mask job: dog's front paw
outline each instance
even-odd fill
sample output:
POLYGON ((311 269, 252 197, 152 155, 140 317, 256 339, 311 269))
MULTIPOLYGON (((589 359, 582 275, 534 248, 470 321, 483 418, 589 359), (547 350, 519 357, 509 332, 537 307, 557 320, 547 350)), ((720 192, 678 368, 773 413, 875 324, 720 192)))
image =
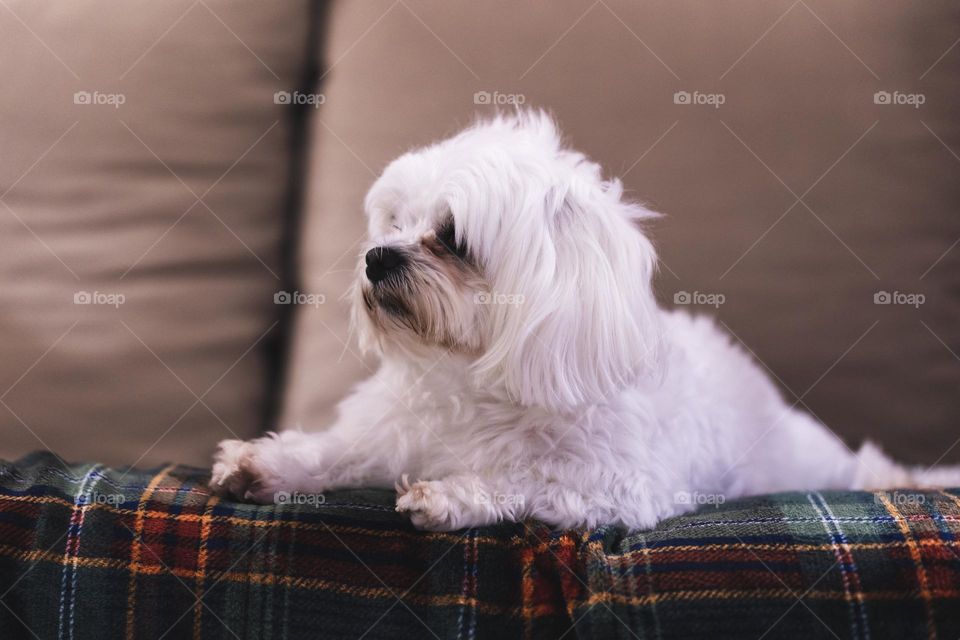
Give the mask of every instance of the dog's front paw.
POLYGON ((239 440, 226 440, 221 442, 216 453, 209 486, 217 495, 227 495, 244 500, 251 500, 263 504, 274 502, 273 483, 258 459, 256 448, 256 441, 246 442, 239 440))
POLYGON ((451 500, 443 481, 418 481, 411 484, 405 473, 400 482, 395 485, 398 496, 396 506, 396 511, 408 513, 414 526, 420 529, 434 531, 449 531, 462 527, 459 523, 460 513, 455 500, 451 500))
POLYGON ((214 456, 214 460, 209 487, 218 495, 237 495, 242 496, 250 482, 241 467, 245 458, 249 456, 248 448, 252 445, 241 440, 222 440, 214 456))

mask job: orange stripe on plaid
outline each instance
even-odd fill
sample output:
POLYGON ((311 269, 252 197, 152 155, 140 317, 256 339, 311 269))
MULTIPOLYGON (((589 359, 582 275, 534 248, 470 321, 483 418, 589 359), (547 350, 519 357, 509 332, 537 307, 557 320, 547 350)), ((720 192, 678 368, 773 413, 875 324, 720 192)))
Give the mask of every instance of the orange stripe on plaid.
MULTIPOLYGON (((392 538, 404 537, 409 539, 454 542, 461 541, 461 534, 438 532, 415 532, 396 530, 379 530, 347 525, 315 523, 290 520, 256 520, 235 516, 210 516, 211 522, 259 528, 286 527, 309 531, 330 532, 392 538)), ((728 543, 724 544, 663 546, 649 549, 649 554, 694 550, 726 550, 745 549, 818 551, 832 549, 832 544, 812 545, 797 545, 786 543, 728 543)), ((44 504, 54 504, 72 509, 74 503, 55 496, 28 496, 0 495, 0 503, 5 501, 44 504)), ((186 522, 201 522, 205 516, 200 514, 172 514, 165 511, 147 509, 142 512, 147 519, 174 520, 186 522)), ((478 543, 500 547, 522 547, 527 543, 523 537, 516 536, 508 540, 486 536, 477 536, 478 543)), ((129 509, 108 504, 96 503, 87 505, 88 510, 101 510, 118 514, 137 514, 141 512, 139 502, 138 509, 129 509)), ((856 550, 883 549, 906 545, 902 541, 891 543, 850 543, 850 548, 856 550)), ((534 549, 541 553, 560 544, 570 544, 570 537, 564 536, 556 541, 542 543, 534 549)), ((917 544, 941 544, 960 545, 960 541, 919 540, 917 544)), ((942 519, 947 522, 960 522, 960 514, 943 514, 942 519)), ((907 521, 933 521, 933 516, 903 518, 907 521)), ((619 554, 628 556, 643 554, 644 550, 640 549, 619 554)), ((960 498, 944 493, 948 497, 960 505, 960 498)), ((160 493, 156 487, 152 493, 160 493)))
POLYGON ((884 492, 879 492, 875 494, 895 521, 905 540, 911 558, 914 564, 921 596, 923 600, 926 614, 926 625, 928 637, 931 640, 936 640, 936 631, 933 610, 932 595, 923 563, 920 548, 913 537, 909 524, 894 504, 884 492))
MULTIPOLYGON (((643 544, 641 551, 643 558, 646 580, 648 596, 652 596, 655 592, 654 575, 652 570, 651 551, 645 536, 641 535, 641 540, 643 544)), ((650 610, 653 618, 657 636, 659 637, 661 632, 658 614, 656 607, 656 603, 652 603, 650 610)), ((626 556, 624 559, 624 566, 629 567, 626 556)), ((636 597, 632 590, 630 596, 636 597)), ((629 577, 629 572, 625 576, 629 577)))
MULTIPOLYGON (((657 593, 652 595, 629 598, 606 592, 595 593, 582 604, 589 606, 605 602, 614 602, 631 606, 645 606, 662 602, 677 601, 693 601, 711 599, 769 599, 796 600, 796 592, 788 589, 760 589, 732 590, 726 589, 702 590, 689 590, 657 593)), ((914 600, 915 594, 910 591, 876 591, 863 593, 864 600, 873 601, 885 601, 914 600)), ((848 596, 842 591, 813 590, 805 593, 804 598, 827 600, 846 601, 848 596)), ((953 598, 960 595, 960 589, 931 589, 930 594, 936 598, 953 598)))
MULTIPOLYGON (((334 532, 338 534, 354 534, 390 538, 402 537, 422 541, 448 541, 453 542, 461 540, 461 535, 438 532, 411 532, 396 530, 381 530, 335 524, 312 523, 292 520, 255 520, 234 516, 209 516, 210 522, 258 528, 288 528, 307 531, 334 532)), ((734 543, 716 543, 701 545, 673 545, 627 551, 621 554, 608 553, 612 557, 623 557, 628 558, 639 555, 655 555, 691 551, 704 552, 746 550, 781 551, 832 551, 833 543, 817 544, 768 543, 738 542, 734 543)), ((73 503, 55 496, 24 496, 0 495, 0 503, 7 501, 57 505, 72 509, 73 503)), ((207 515, 185 513, 173 514, 165 511, 145 509, 141 512, 149 520, 175 520, 185 522, 203 522, 207 515)), ((890 541, 881 543, 848 543, 850 550, 879 550, 907 547, 909 543, 902 541, 890 541)), ((478 535, 475 539, 478 543, 499 547, 523 547, 526 540, 518 536, 508 540, 478 535)), ((141 511, 102 503, 84 505, 89 511, 100 510, 123 515, 136 514, 141 511)), ((553 541, 542 542, 532 549, 538 554, 559 546, 569 546, 573 541, 568 535, 553 541)), ((944 545, 960 548, 960 540, 951 541, 931 539, 913 540, 919 547, 944 545)), ((960 522, 960 515, 946 514, 942 518, 948 522, 960 522)), ((960 508, 960 498, 945 492, 940 492, 955 502, 960 508)), ((933 517, 913 518, 917 521, 932 521, 933 517)))
MULTIPOLYGON (((6 545, 0 545, 0 556, 28 562, 48 562, 61 565, 67 562, 62 555, 56 552, 37 550, 26 551, 6 545)), ((127 561, 113 558, 76 557, 77 566, 108 569, 123 569, 127 567, 127 561)))
MULTIPOLYGON (((391 538, 401 537, 421 541, 425 540, 447 542, 459 542, 462 538, 461 534, 438 532, 423 532, 392 530, 381 530, 335 524, 312 523, 292 520, 253 520, 236 516, 210 516, 213 523, 227 523, 234 526, 246 526, 258 528, 286 527, 312 531, 344 533, 391 538)), ((55 496, 24 496, 0 495, 0 503, 5 501, 44 504, 53 504, 72 509, 73 503, 55 496)), ((186 522, 201 522, 204 516, 199 514, 172 514, 165 511, 148 509, 142 512, 149 519, 176 520, 186 522)), ((525 541, 520 537, 507 541, 493 537, 477 536, 478 541, 492 546, 507 547, 522 547, 525 541)), ((112 513, 127 515, 140 513, 139 509, 129 509, 107 504, 96 503, 88 505, 90 510, 102 510, 112 513)))
MULTIPOLYGON (((760 543, 741 542, 737 543, 694 545, 676 545, 634 550, 618 555, 625 558, 630 558, 634 556, 656 555, 683 552, 702 552, 707 553, 717 551, 721 552, 738 550, 808 552, 832 551, 835 545, 831 543, 818 544, 760 543)), ((861 551, 866 550, 882 550, 908 547, 908 543, 901 541, 889 541, 878 543, 864 543, 850 542, 844 545, 851 550, 861 551)), ((943 541, 932 539, 924 539, 913 542, 921 547, 946 545, 960 548, 960 540, 952 541, 943 541)), ((611 557, 618 557, 612 553, 611 557)))
MULTIPOLYGON (((589 543, 590 531, 583 531, 581 542, 587 553, 583 561, 587 564, 592 562, 604 567, 598 577, 605 577, 608 591, 612 598, 622 598, 624 595, 614 593, 618 585, 613 567, 619 563, 617 558, 606 555, 602 542, 598 540, 589 543)), ((568 606, 568 614, 572 620, 576 620, 575 609, 580 603, 569 601, 568 606)), ((592 589, 592 582, 588 585, 577 576, 577 582, 589 593, 595 593, 592 589)), ((569 573, 575 577, 573 570, 567 567, 569 573)), ((592 572, 586 576, 586 580, 591 580, 592 572)), ((624 575, 625 579, 630 580, 628 576, 624 575)))
MULTIPOLYGON (((302 589, 332 591, 356 596, 394 600, 395 592, 385 588, 359 587, 313 578, 301 578, 260 572, 210 571, 206 577, 221 581, 302 589)), ((582 603, 587 606, 603 602, 613 602, 634 606, 641 606, 670 601, 691 601, 711 599, 763 598, 795 600, 796 592, 786 589, 718 590, 690 590, 667 592, 635 597, 605 592, 596 593, 582 603)), ((424 606, 470 606, 487 615, 523 616, 526 621, 542 615, 556 615, 558 610, 548 605, 537 606, 525 598, 523 607, 506 607, 483 602, 474 597, 465 597, 461 594, 441 595, 410 594, 404 596, 405 601, 424 606)), ((0 555, 26 561, 63 564, 62 554, 49 551, 19 551, 0 544, 0 555)), ((79 566, 114 570, 127 568, 127 562, 119 559, 82 557, 75 559, 79 566)), ((197 572, 180 568, 167 568, 157 565, 141 567, 138 573, 144 576, 171 574, 184 579, 194 579, 197 572)), ((911 590, 863 592, 867 601, 893 601, 914 599, 915 595, 911 590)), ((804 598, 844 601, 846 597, 842 591, 815 590, 807 593, 804 598)), ((954 589, 930 589, 930 597, 947 599, 960 597, 960 588, 954 589)))
POLYGON ((952 501, 960 508, 960 498, 940 489, 939 493, 940 493, 948 498, 952 501))
POLYGON ((534 604, 533 599, 534 591, 533 574, 534 549, 528 547, 523 550, 522 555, 522 570, 521 577, 522 605, 521 609, 524 623, 524 638, 532 638, 532 625, 534 604))
MULTIPOLYGON (((641 606, 670 601, 692 601, 712 599, 745 599, 760 598, 796 600, 796 593, 788 589, 708 590, 704 589, 664 592, 651 595, 634 597, 606 592, 595 593, 578 606, 610 602, 634 606, 641 606)), ((207 576, 218 581, 330 591, 356 596, 393 600, 396 593, 386 588, 359 587, 313 578, 298 578, 260 572, 210 571, 207 576)), ((423 606, 468 606, 488 615, 523 616, 526 622, 543 615, 556 615, 558 610, 548 605, 537 606, 525 599, 523 607, 507 607, 483 602, 474 597, 465 597, 461 594, 431 595, 410 593, 404 596, 404 601, 423 606)), ((63 563, 62 554, 48 551, 11 551, 0 544, 0 555, 27 561, 63 563)), ((915 599, 912 590, 863 592, 866 601, 894 601, 915 599)), ((83 557, 76 559, 79 566, 114 570, 127 568, 127 564, 124 560, 83 557)), ((193 579, 197 572, 180 568, 168 569, 157 565, 141 567, 138 573, 144 576, 171 574, 184 579, 193 579)), ((804 598, 844 601, 847 596, 841 591, 814 590, 807 593, 804 598)), ((960 597, 960 588, 952 589, 933 589, 929 591, 932 598, 952 599, 960 597)))
POLYGON ((213 496, 206 505, 202 519, 197 559, 196 583, 197 601, 195 605, 193 630, 194 638, 199 639, 201 636, 203 607, 202 598, 204 594, 204 584, 206 576, 206 566, 208 554, 208 542, 212 525, 212 510, 219 501, 219 497, 213 496))
POLYGON ((155 489, 175 466, 170 464, 153 477, 146 487, 138 502, 135 524, 130 550, 130 560, 127 567, 130 574, 130 579, 128 585, 126 631, 126 637, 131 640, 135 637, 135 618, 137 574, 140 570, 140 556, 141 548, 140 539, 143 533, 146 510, 146 504, 155 489))

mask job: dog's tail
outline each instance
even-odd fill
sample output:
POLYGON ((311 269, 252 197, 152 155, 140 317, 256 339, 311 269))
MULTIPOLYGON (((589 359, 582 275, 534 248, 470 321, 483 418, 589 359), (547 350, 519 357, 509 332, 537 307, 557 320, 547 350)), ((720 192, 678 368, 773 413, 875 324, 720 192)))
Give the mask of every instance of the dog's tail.
POLYGON ((897 463, 872 442, 866 441, 857 453, 857 465, 852 488, 856 490, 875 490, 911 487, 916 488, 937 488, 960 487, 960 465, 950 465, 926 467, 922 466, 908 466, 897 463))

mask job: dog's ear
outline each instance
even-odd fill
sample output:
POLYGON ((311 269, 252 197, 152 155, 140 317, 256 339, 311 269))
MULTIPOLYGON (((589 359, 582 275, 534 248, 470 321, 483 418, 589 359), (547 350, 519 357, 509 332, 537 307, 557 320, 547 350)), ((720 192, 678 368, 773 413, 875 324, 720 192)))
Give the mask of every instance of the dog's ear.
POLYGON ((510 220, 511 227, 501 239, 492 281, 496 296, 505 296, 506 304, 491 305, 487 353, 475 364, 479 375, 493 376, 518 403, 566 412, 586 403, 598 403, 638 379, 658 372, 661 337, 659 315, 651 284, 656 265, 655 248, 636 224, 655 215, 638 205, 623 201, 620 182, 578 177, 562 187, 550 189, 541 202, 533 203, 510 220))

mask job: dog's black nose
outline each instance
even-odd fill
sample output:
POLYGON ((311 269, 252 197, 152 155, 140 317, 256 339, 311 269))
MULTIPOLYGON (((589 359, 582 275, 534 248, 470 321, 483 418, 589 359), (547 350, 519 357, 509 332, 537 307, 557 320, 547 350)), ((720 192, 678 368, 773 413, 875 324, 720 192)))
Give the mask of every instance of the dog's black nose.
POLYGON ((376 283, 386 278, 390 273, 399 269, 404 265, 405 261, 403 256, 398 250, 388 247, 377 247, 368 251, 365 256, 366 268, 366 275, 371 282, 376 283))

